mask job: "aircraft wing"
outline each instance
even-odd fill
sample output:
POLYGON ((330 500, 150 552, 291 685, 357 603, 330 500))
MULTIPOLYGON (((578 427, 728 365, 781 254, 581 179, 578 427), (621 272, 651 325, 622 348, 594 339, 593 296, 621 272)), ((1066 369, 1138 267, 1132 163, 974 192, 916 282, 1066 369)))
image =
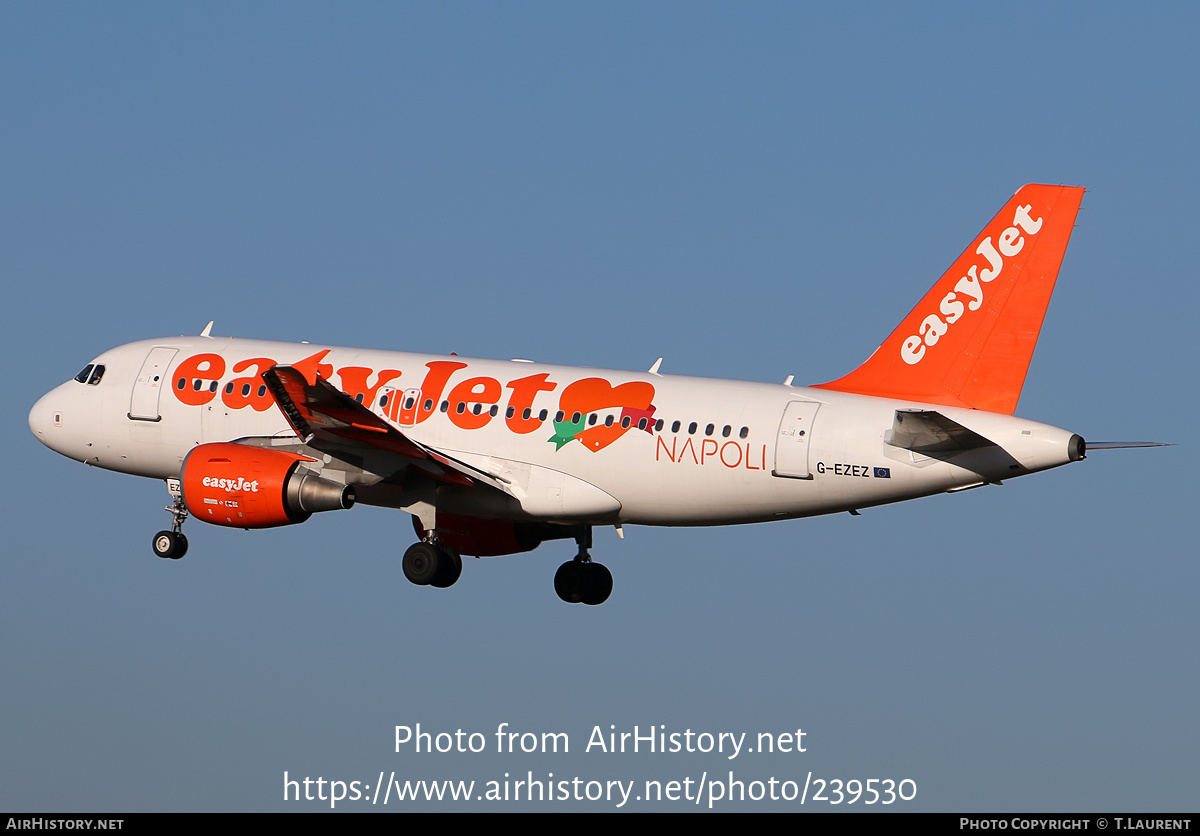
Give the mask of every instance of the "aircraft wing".
POLYGON ((503 480, 412 440, 398 429, 319 376, 311 383, 302 372, 290 366, 276 366, 261 375, 281 411, 303 442, 317 450, 327 451, 366 446, 397 454, 411 460, 413 465, 438 480, 463 486, 484 483, 511 494, 503 480))

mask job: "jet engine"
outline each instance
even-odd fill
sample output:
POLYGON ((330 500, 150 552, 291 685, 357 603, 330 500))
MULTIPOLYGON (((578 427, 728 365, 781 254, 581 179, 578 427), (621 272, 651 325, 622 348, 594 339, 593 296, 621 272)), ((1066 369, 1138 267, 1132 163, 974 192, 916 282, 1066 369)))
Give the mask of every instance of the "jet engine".
POLYGON ((304 522, 315 512, 348 508, 355 503, 354 487, 320 477, 301 465, 314 460, 301 455, 232 443, 208 443, 196 447, 186 457, 181 474, 184 498, 189 512, 198 519, 214 524, 248 529, 273 527, 304 522))

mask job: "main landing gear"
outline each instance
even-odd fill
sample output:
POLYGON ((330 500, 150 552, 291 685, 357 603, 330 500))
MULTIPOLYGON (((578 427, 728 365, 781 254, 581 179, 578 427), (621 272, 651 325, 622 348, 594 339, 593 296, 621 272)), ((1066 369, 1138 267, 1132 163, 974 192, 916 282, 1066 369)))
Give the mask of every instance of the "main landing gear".
MULTIPOLYGON (((606 567, 592 561, 589 551, 592 544, 592 529, 587 523, 568 526, 543 526, 543 530, 520 529, 504 530, 497 535, 498 542, 484 542, 484 554, 511 554, 520 551, 530 551, 545 539, 562 539, 573 537, 578 545, 577 555, 559 567, 554 579, 555 592, 566 603, 581 603, 594 606, 604 603, 610 596, 613 586, 613 577, 606 567), (503 539, 502 534, 515 534, 520 543, 515 547, 503 539)), ((420 541, 409 547, 404 554, 402 566, 408 580, 417 585, 445 588, 454 584, 462 573, 462 560, 458 551, 441 541, 431 519, 424 522, 414 513, 413 524, 420 541)), ((460 541, 469 550, 473 542, 477 548, 482 541, 474 541, 468 536, 463 539, 460 532, 460 541)), ((486 529, 477 529, 475 533, 481 537, 486 535, 486 529)))
POLYGON ((462 559, 457 551, 435 542, 422 541, 410 546, 403 557, 403 571, 409 581, 418 585, 428 585, 444 589, 454 584, 460 577, 462 570, 462 559))
POLYGON ((187 539, 182 533, 181 528, 188 515, 187 509, 183 498, 179 480, 175 479, 167 479, 167 487, 173 498, 173 503, 165 509, 173 514, 172 529, 158 532, 153 539, 153 548, 156 555, 161 558, 170 559, 180 559, 185 555, 188 547, 187 539))
POLYGON ((575 537, 580 550, 573 559, 561 565, 555 575, 554 582, 555 591, 564 602, 597 605, 604 603, 611 593, 613 586, 613 579, 609 570, 602 564, 592 562, 588 550, 591 546, 591 527, 587 526, 575 537))

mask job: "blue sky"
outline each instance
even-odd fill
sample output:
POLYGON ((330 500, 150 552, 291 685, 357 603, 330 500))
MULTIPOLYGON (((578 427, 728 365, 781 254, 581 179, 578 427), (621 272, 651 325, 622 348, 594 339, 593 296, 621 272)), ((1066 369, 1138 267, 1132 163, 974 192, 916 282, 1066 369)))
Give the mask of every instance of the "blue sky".
MULTIPOLYGON (((488 780, 519 776, 666 781, 734 771, 736 779, 912 778, 915 810, 1194 810, 1197 767, 1196 456, 1187 417, 1196 411, 1197 17, 1188 5, 954 4, 157 4, 7 4, 0 8, 0 231, 10 462, 2 492, 7 545, 0 567, 0 808, 49 811, 320 810, 329 804, 283 802, 283 774, 374 783, 381 769, 407 778, 488 780), (1026 181, 1085 185, 1084 204, 1017 413, 1101 440, 1173 440, 1173 449, 1097 453, 1074 466, 992 488, 833 517, 752 527, 597 531, 595 553, 615 574, 614 596, 601 608, 566 607, 552 593, 553 571, 574 549, 560 541, 526 555, 470 562, 453 590, 416 589, 403 579, 399 560, 412 535, 407 515, 364 507, 287 529, 245 533, 189 524, 190 554, 180 563, 154 559, 149 538, 169 521, 162 484, 85 468, 40 447, 25 423, 32 402, 110 346, 199 330, 211 319, 216 334, 644 370, 661 355, 664 373, 815 383, 838 377, 866 358, 1009 196, 1026 181), (789 755, 606 755, 582 751, 593 728, 805 733, 808 752, 789 755), (394 725, 436 730, 568 732, 573 751, 552 755, 394 753, 394 725)), ((570 801, 533 807, 596 812, 613 804, 570 801)), ((782 810, 792 805, 748 802, 723 809, 782 810)))

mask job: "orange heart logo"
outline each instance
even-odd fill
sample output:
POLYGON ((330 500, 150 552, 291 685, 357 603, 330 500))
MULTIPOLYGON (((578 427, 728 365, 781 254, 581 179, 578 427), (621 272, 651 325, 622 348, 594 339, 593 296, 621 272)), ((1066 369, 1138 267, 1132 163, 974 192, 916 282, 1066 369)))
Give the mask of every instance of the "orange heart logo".
POLYGON ((637 381, 613 386, 606 380, 598 378, 586 378, 570 384, 563 390, 559 405, 563 415, 563 421, 555 421, 555 435, 549 440, 555 442, 558 450, 572 440, 578 439, 588 450, 595 452, 605 448, 635 426, 642 417, 647 418, 646 430, 650 429, 650 420, 655 408, 652 404, 654 386, 647 382, 637 381), (586 416, 597 411, 616 408, 622 409, 620 420, 613 420, 611 425, 586 426, 586 416), (626 427, 624 418, 630 419, 626 427))

